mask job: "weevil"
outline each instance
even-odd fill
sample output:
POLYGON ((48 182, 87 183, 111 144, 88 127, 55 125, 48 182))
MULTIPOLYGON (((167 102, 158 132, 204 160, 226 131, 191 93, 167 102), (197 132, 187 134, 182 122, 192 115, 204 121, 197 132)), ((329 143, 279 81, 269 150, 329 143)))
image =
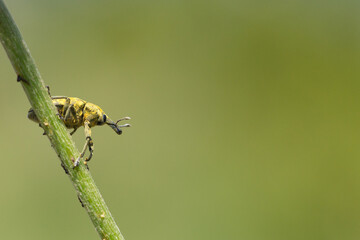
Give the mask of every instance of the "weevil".
MULTIPOLYGON (((129 120, 131 117, 125 117, 120 119, 115 122, 110 119, 100 107, 94 104, 75 97, 57 96, 52 96, 51 98, 53 103, 57 109, 59 118, 64 122, 66 127, 73 130, 70 135, 74 134, 79 127, 84 126, 85 131, 85 135, 86 141, 83 149, 78 159, 74 160, 74 167, 78 166, 81 158, 83 157, 88 147, 90 153, 89 157, 85 159, 85 164, 90 160, 93 154, 93 150, 94 146, 93 141, 91 137, 91 128, 95 126, 100 126, 106 124, 112 128, 118 135, 122 134, 122 130, 119 128, 126 127, 130 127, 130 124, 118 125, 118 122, 125 120, 129 120)), ((39 121, 34 111, 31 107, 28 113, 28 118, 34 122, 39 123, 39 121)), ((48 86, 48 91, 50 96, 50 91, 48 86)))

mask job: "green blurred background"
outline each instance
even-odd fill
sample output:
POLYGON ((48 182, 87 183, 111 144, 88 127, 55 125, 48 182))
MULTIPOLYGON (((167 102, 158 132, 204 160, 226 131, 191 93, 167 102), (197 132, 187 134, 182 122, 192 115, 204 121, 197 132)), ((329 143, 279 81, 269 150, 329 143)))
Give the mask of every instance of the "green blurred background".
MULTIPOLYGON (((291 1, 210 0, 176 1, 114 1, 83 1, 7 0, 7 5, 19 27, 47 85, 51 85, 52 95, 76 96, 100 105, 112 119, 131 115, 133 128, 125 129, 123 136, 117 136, 108 126, 93 129, 95 152, 90 165, 91 172, 122 232, 126 239, 171 240, 189 239, 200 240, 228 239, 235 240, 360 239, 360 135, 359 121, 360 83, 360 2, 355 0, 291 1)), ((3 49, 0 49, 0 103, 2 115, 0 130, 1 171, 0 176, 0 227, 1 239, 98 239, 89 218, 78 202, 75 192, 42 130, 26 118, 29 104, 3 49)), ((83 128, 73 137, 80 148, 84 142, 83 128)))

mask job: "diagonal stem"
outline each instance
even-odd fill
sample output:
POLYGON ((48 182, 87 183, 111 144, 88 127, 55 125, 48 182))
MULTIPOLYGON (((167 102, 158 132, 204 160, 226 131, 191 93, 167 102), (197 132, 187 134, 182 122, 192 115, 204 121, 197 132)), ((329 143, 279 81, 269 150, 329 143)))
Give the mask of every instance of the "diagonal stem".
MULTIPOLYGON (((102 240, 125 240, 122 235, 92 178, 90 173, 82 163, 78 167, 73 168, 73 162, 79 157, 79 153, 64 125, 59 119, 56 114, 56 110, 48 94, 47 90, 33 59, 15 23, 5 5, 3 0, 0 0, 0 40, 14 68, 16 75, 26 81, 20 81, 29 101, 37 116, 62 164, 68 174, 77 193, 79 199, 82 203, 93 223, 97 232, 102 240)), ((15 76, 13 82, 15 85, 15 76)))

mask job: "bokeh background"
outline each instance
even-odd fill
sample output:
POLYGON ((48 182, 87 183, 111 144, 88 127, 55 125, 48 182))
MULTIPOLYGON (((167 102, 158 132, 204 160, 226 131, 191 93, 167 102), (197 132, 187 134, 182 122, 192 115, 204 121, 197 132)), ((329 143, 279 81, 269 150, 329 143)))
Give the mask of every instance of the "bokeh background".
MULTIPOLYGON (((112 119, 131 115, 133 128, 125 129, 123 136, 117 136, 108 126, 93 129, 95 152, 90 165, 91 172, 122 232, 126 239, 171 240, 189 239, 200 240, 224 239, 233 240, 329 240, 336 239, 347 240, 360 238, 360 107, 360 2, 352 0, 279 1, 223 0, 162 1, 158 0, 105 1, 85 0, 72 1, 8 0, 7 5, 17 23, 46 83, 54 95, 76 96, 100 105, 112 119)), ((89 218, 78 202, 75 192, 42 130, 26 118, 29 104, 2 47, 0 53, 0 105, 1 109, 0 140, 1 161, 0 176, 0 239, 98 239, 89 218)), ((83 145, 84 136, 82 128, 73 136, 79 148, 83 145)))

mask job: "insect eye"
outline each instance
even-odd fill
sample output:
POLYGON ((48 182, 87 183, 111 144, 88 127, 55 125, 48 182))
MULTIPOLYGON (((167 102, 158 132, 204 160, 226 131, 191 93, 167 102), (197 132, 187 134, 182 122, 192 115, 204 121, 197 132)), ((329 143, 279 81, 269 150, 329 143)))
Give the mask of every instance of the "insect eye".
POLYGON ((106 122, 107 117, 106 116, 104 113, 103 118, 103 122, 106 122))

